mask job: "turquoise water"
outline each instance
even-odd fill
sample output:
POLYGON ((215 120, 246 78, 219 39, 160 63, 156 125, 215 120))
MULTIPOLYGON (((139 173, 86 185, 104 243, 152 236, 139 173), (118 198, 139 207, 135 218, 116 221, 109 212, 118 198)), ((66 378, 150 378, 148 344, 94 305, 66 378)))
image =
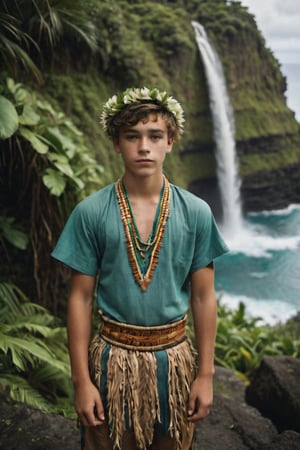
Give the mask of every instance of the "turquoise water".
POLYGON ((286 320, 300 310, 300 205, 292 205, 284 210, 249 214, 244 220, 242 231, 228 244, 231 250, 229 254, 216 261, 216 289, 221 301, 229 306, 236 307, 241 300, 246 306, 246 310, 249 315, 262 317, 265 322, 272 323, 286 320))

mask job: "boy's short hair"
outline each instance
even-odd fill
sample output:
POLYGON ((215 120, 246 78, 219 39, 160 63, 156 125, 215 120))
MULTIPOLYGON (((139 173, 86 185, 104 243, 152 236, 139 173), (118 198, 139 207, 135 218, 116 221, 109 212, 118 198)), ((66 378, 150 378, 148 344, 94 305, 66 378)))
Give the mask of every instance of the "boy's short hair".
POLYGON ((166 120, 167 126, 168 137, 177 140, 180 136, 180 131, 176 122, 174 115, 165 108, 159 105, 151 103, 131 103, 114 116, 109 119, 107 125, 107 134, 114 140, 118 140, 120 130, 125 127, 135 126, 139 121, 147 121, 150 115, 158 116, 161 115, 162 119, 166 120))
POLYGON ((183 110, 179 102, 165 92, 161 92, 156 88, 145 88, 129 88, 122 92, 112 97, 104 104, 101 116, 101 122, 104 129, 110 138, 117 140, 119 136, 120 129, 124 127, 133 126, 142 120, 148 120, 149 115, 153 114, 157 116, 160 115, 167 123, 168 136, 177 141, 183 132, 184 115, 183 110))

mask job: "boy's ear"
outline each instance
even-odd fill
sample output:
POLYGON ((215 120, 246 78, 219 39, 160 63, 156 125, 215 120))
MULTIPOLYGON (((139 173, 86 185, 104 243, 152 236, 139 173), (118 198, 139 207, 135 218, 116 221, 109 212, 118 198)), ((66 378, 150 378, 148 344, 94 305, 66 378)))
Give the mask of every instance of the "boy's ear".
POLYGON ((117 153, 120 153, 120 149, 118 139, 114 139, 113 141, 113 145, 114 149, 117 153))
POLYGON ((168 136, 168 142, 167 153, 170 153, 172 150, 174 142, 174 138, 168 136))

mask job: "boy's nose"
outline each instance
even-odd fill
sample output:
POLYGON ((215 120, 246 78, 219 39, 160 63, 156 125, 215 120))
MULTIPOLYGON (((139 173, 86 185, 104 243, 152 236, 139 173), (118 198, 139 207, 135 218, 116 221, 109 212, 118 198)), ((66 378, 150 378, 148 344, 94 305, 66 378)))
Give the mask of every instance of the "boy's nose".
POLYGON ((150 153, 150 149, 144 147, 140 147, 139 149, 139 153, 143 154, 147 154, 150 153))
POLYGON ((148 153, 150 152, 149 143, 148 139, 145 137, 140 139, 139 152, 144 153, 148 153))

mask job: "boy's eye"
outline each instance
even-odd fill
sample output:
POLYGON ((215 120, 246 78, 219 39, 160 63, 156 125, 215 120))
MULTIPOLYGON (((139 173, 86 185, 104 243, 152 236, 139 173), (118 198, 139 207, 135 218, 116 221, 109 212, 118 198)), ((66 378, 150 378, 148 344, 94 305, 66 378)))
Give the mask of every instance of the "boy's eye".
POLYGON ((162 138, 162 136, 160 135, 152 135, 151 138, 153 140, 158 140, 162 138))
POLYGON ((126 138, 129 140, 133 140, 137 139, 137 135, 126 135, 126 138))

